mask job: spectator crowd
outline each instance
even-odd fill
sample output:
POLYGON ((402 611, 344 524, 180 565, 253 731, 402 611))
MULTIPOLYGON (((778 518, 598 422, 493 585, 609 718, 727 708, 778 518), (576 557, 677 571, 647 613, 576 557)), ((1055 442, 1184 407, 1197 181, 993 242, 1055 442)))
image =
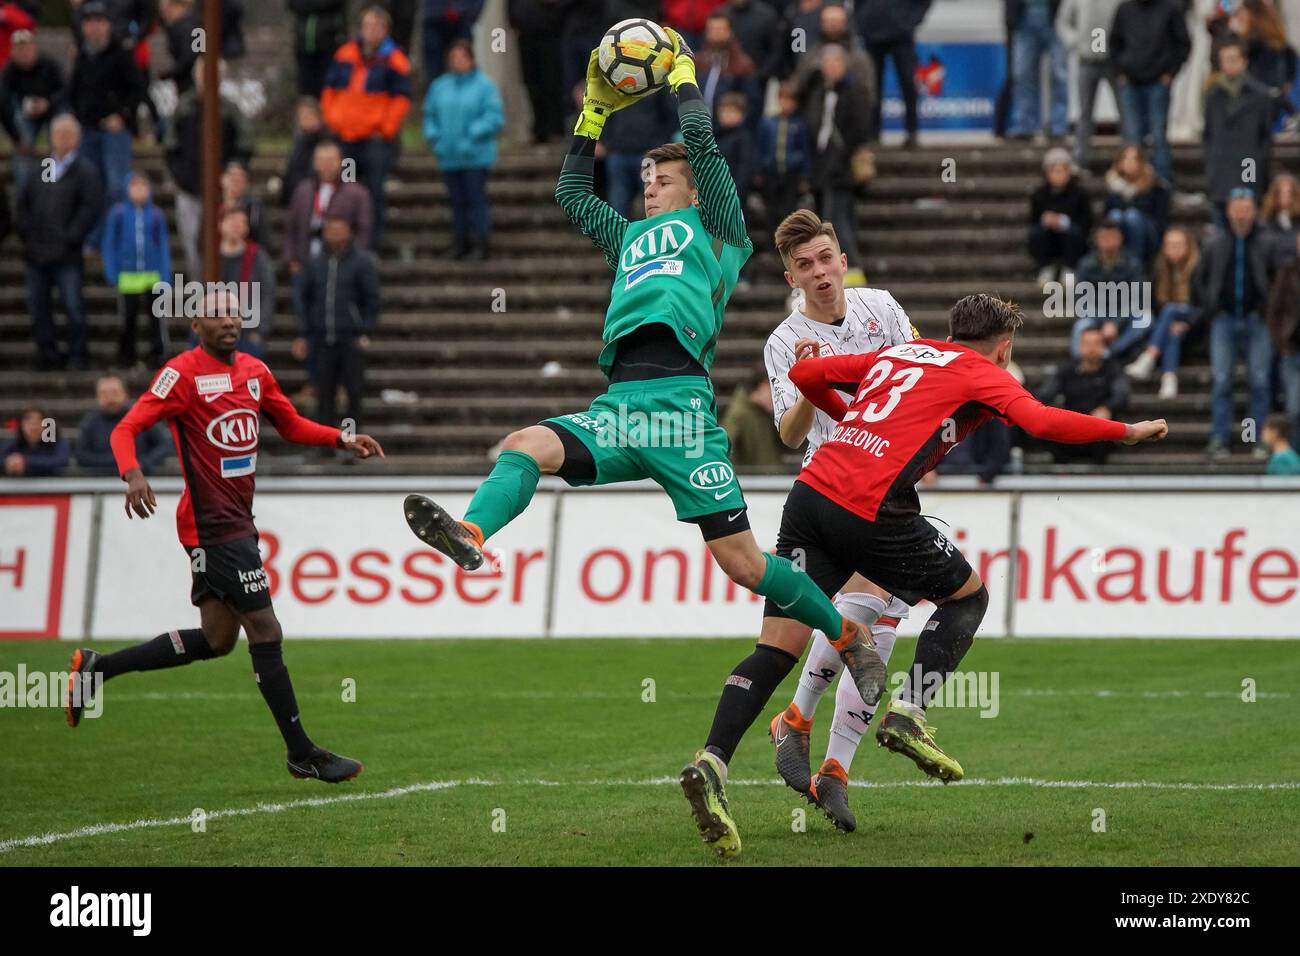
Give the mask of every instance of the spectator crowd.
MULTIPOLYGON (((471 262, 492 258, 490 180, 506 115, 500 89, 475 58, 487 27, 481 0, 284 0, 296 95, 293 138, 278 189, 260 190, 249 177, 255 142, 246 117, 224 88, 205 90, 205 58, 216 56, 218 77, 244 56, 244 0, 225 0, 220 50, 196 53, 204 0, 71 0, 71 54, 59 58, 42 39, 42 3, 0 3, 0 122, 12 144, 12 223, 22 252, 38 369, 89 368, 84 287, 100 279, 114 291, 120 326, 113 369, 157 368, 176 348, 153 290, 175 274, 201 277, 201 158, 215 149, 221 169, 217 279, 256 287, 242 348, 263 356, 273 333, 291 338, 293 355, 304 363, 321 419, 334 421, 341 392, 348 416, 359 421, 365 392, 365 356, 383 309, 376 258, 401 204, 396 186, 404 150, 427 148, 436 158, 450 213, 447 254, 471 262), (162 148, 171 202, 161 204, 136 152, 151 140, 162 148), (215 145, 201 137, 203 106, 216 97, 221 129, 215 145), (277 279, 288 284, 292 332, 276 316, 277 279), (175 101, 164 113, 154 96, 164 81, 174 85, 175 101), (165 63, 151 62, 151 35, 169 54, 165 63), (277 235, 268 204, 284 209, 277 235)), ((1150 289, 1117 310, 1098 298, 1073 323, 1070 351, 1037 388, 1043 399, 1094 413, 1123 411, 1133 382, 1159 374, 1159 400, 1176 401, 1185 351, 1207 349, 1214 375, 1210 457, 1223 457, 1242 439, 1264 457, 1263 422, 1280 412, 1292 443, 1300 437, 1300 186, 1273 166, 1273 139, 1291 129, 1296 57, 1272 0, 1002 0, 1008 70, 997 133, 1045 145, 1042 181, 1031 195, 1027 245, 1042 284, 1150 289), (1179 107, 1174 90, 1195 81, 1205 180, 1204 197, 1191 196, 1176 177, 1168 133, 1179 107), (1090 175, 1101 86, 1115 94, 1122 143, 1099 178, 1090 175), (1234 401, 1237 364, 1245 364, 1251 437, 1243 439, 1234 401), (1188 226, 1198 197, 1210 228, 1188 226)), ((833 224, 848 260, 847 285, 865 285, 865 237, 857 229, 859 203, 870 189, 881 142, 885 71, 892 68, 901 94, 904 150, 918 146, 921 120, 916 36, 933 4, 927 0, 508 0, 505 10, 531 111, 531 139, 563 142, 569 125, 565 104, 581 94, 589 52, 610 22, 645 16, 680 31, 695 50, 700 85, 751 221, 771 227, 793 209, 809 205, 833 224)), ((612 115, 597 150, 597 186, 624 215, 637 215, 644 151, 677 135, 670 97, 658 96, 640 109, 612 115)), ((737 395, 737 428, 756 449, 762 382, 737 395)), ((1085 466, 1104 460, 1106 448, 1053 452, 1085 466)), ((981 445, 1004 457, 1010 440, 1001 432, 981 445)))

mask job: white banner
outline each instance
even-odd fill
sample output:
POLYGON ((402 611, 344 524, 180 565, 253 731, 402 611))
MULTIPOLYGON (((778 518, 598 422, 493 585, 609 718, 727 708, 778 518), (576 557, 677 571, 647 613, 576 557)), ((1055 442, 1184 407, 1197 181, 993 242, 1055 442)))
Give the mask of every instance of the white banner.
POLYGON ((1024 495, 1021 506, 1020 547, 1022 576, 1015 613, 1015 633, 1046 636, 1300 637, 1300 495, 1257 491, 1243 494, 1114 494, 1024 495))
POLYGON ((86 496, 75 499, 70 495, 0 496, 0 638, 54 638, 81 632, 86 582, 87 551, 93 498, 86 496))
MULTIPOLYGON (((540 491, 526 513, 490 541, 490 565, 468 575, 412 537, 401 515, 401 492, 265 492, 256 499, 257 524, 275 606, 286 633, 306 637, 756 636, 762 623, 762 601, 730 582, 711 559, 696 527, 675 521, 670 501, 658 491, 540 491)), ((1092 491, 922 492, 922 511, 954 541, 989 587, 991 605, 979 634, 1030 636, 1300 637, 1300 494, 1254 489, 1198 492, 1092 491), (1013 533, 1017 544, 1017 600, 1007 608, 1013 533)), ((118 493, 102 496, 96 549, 94 494, 0 495, 0 637, 137 638, 199 623, 190 599, 189 558, 176 539, 176 494, 161 494, 159 513, 149 521, 127 520, 118 493)), ((774 547, 785 491, 753 491, 747 496, 750 520, 761 548, 774 547)), ((468 493, 439 491, 434 496, 456 514, 468 504, 468 493)), ((933 610, 923 603, 900 630, 915 634, 933 610)))
MULTIPOLYGON (((543 636, 554 495, 539 495, 527 512, 489 543, 497 560, 475 572, 466 573, 416 539, 403 521, 401 494, 261 494, 254 502, 261 550, 277 614, 287 634, 324 637, 543 636)), ((176 627, 197 626, 198 612, 191 604, 189 558, 178 542, 174 521, 177 496, 164 496, 157 514, 147 521, 128 520, 120 510, 106 509, 100 543, 100 568, 94 619, 94 637, 137 637, 176 627)), ((439 495, 440 503, 457 513, 469 502, 466 494, 439 495)))

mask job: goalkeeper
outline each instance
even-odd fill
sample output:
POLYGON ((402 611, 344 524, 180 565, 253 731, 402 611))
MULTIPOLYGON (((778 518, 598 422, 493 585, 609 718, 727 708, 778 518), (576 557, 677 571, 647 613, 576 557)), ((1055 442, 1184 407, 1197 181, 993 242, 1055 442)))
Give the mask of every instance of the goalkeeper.
MULTIPOLYGON (((610 385, 586 411, 552 418, 510 434, 489 477, 476 491, 461 521, 428 499, 414 494, 405 499, 406 520, 418 537, 468 570, 482 564, 484 542, 525 510, 543 473, 557 475, 574 487, 652 478, 671 497, 679 520, 697 524, 717 564, 736 583, 769 598, 802 623, 839 638, 835 642, 865 701, 879 699, 886 673, 866 631, 840 615, 810 577, 786 560, 761 551, 749 527, 744 499, 729 460, 730 442, 717 421, 715 395, 709 375, 728 299, 752 247, 730 170, 713 137, 711 118, 697 84, 693 54, 676 31, 669 30, 675 56, 666 82, 676 97, 683 141, 654 148, 643 161, 645 220, 632 223, 593 193, 593 154, 607 117, 637 101, 613 89, 598 71, 595 51, 590 58, 583 108, 556 187, 556 198, 570 220, 600 249, 614 274, 598 362, 610 385)), ((726 765, 706 748, 682 774, 682 783, 705 841, 724 855, 740 849, 723 793, 726 765)), ((798 660, 780 649, 761 645, 733 671, 725 689, 737 696, 725 719, 751 721, 798 660)))

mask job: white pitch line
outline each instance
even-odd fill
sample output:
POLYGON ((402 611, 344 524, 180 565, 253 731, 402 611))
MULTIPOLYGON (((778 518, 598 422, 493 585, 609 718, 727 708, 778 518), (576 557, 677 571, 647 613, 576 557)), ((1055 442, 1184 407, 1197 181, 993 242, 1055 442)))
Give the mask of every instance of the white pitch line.
MULTIPOLYGON (((522 691, 458 690, 439 691, 431 695, 430 691, 383 691, 382 696, 387 699, 427 699, 431 697, 502 700, 546 699, 567 700, 619 700, 638 699, 641 692, 639 685, 634 692, 592 691, 522 691)), ((1214 698, 1240 698, 1241 691, 1210 691, 1168 690, 1132 691, 1101 689, 1012 688, 1001 690, 1002 694, 1027 697, 1078 696, 1107 699, 1214 698)), ((117 693, 105 699, 120 702, 212 701, 239 701, 257 698, 256 692, 193 691, 141 691, 117 693)), ((659 697, 691 699, 717 696, 714 691, 685 692, 659 690, 659 697)), ((309 699, 334 699, 339 693, 332 691, 298 691, 297 697, 309 699)), ((1256 692, 1256 699, 1291 699, 1291 692, 1264 692, 1256 692)))
MULTIPOLYGON (((494 781, 476 778, 419 783, 380 791, 311 798, 275 803, 260 803, 251 807, 231 808, 206 812, 206 820, 245 816, 354 802, 391 799, 417 793, 440 791, 465 786, 563 787, 568 786, 663 786, 677 783, 677 778, 665 776, 638 780, 574 781, 554 781, 539 779, 512 781, 494 781)), ((1191 783, 1140 781, 1049 780, 1026 777, 1003 777, 991 779, 972 778, 947 785, 951 787, 1027 787, 1049 789, 1111 789, 1201 791, 1267 791, 1300 789, 1300 782, 1252 783, 1191 783)), ((148 818, 122 823, 96 824, 65 832, 47 833, 0 841, 0 855, 14 850, 120 832, 191 825, 192 815, 167 818, 148 818)), ((903 789, 944 787, 938 780, 888 782, 852 781, 851 786, 864 789, 903 789)), ((785 786, 782 781, 773 779, 734 779, 727 782, 733 786, 785 786)))

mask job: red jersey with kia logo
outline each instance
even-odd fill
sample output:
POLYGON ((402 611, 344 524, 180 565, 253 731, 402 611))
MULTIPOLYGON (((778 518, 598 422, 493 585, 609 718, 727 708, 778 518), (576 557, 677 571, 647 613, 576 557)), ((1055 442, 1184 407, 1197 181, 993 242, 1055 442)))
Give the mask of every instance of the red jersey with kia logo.
POLYGON ((341 431, 301 417, 263 361, 238 351, 229 365, 211 356, 200 345, 171 359, 158 373, 152 385, 112 431, 111 446, 120 476, 139 466, 135 454, 136 436, 161 420, 168 422, 179 457, 185 486, 177 511, 178 538, 186 548, 221 544, 255 534, 252 511, 261 415, 265 417, 287 441, 328 447, 336 444, 341 431))

